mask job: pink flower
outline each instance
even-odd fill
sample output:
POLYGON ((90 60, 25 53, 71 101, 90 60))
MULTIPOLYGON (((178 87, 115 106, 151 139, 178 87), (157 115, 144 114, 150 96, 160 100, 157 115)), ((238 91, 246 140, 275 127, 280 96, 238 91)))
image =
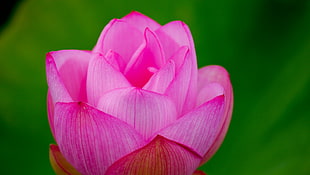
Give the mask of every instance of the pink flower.
POLYGON ((72 50, 65 50, 49 52, 46 58, 46 69, 48 85, 48 117, 52 133, 58 145, 50 145, 50 157, 53 168, 59 174, 107 175, 112 174, 138 174, 183 175, 202 174, 201 170, 195 172, 197 167, 209 160, 219 147, 223 140, 230 122, 233 100, 232 89, 229 76, 225 69, 219 66, 208 66, 198 70, 193 40, 189 29, 183 22, 174 21, 162 26, 151 19, 137 12, 133 12, 121 19, 114 19, 105 27, 92 51, 72 50))

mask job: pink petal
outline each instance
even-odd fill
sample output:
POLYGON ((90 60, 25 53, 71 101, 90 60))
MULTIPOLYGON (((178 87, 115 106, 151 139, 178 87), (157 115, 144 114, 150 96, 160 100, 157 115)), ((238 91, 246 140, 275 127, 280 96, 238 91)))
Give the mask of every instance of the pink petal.
POLYGON ((163 94, 166 90, 175 77, 175 64, 173 60, 170 60, 170 61, 152 76, 148 82, 144 85, 143 89, 163 94))
POLYGON ((106 92, 116 88, 126 87, 130 87, 131 85, 123 75, 123 74, 115 69, 112 65, 107 62, 106 58, 99 54, 93 54, 93 56, 90 61, 89 66, 87 78, 87 92, 88 102, 93 105, 96 106, 100 97, 106 92))
POLYGON ((201 158, 195 154, 183 147, 183 146, 159 136, 158 136, 146 146, 138 150, 133 152, 117 161, 108 169, 106 175, 114 175, 118 174, 125 175, 186 175, 192 174, 198 166, 201 158))
POLYGON ((123 72, 125 68, 126 64, 120 55, 115 52, 111 50, 110 50, 106 53, 105 57, 108 63, 112 65, 112 67, 116 69, 118 71, 123 72))
POLYGON ((224 109, 224 96, 219 96, 188 113, 184 116, 160 132, 158 133, 166 138, 182 144, 191 149, 201 156, 204 156, 205 154, 210 148, 215 140, 218 133, 224 122, 225 116, 223 115, 224 109))
MULTIPOLYGON (((54 76, 48 84, 50 88, 51 94, 54 100, 58 101, 62 98, 68 98, 66 93, 69 93, 72 100, 77 101, 86 101, 86 77, 87 73, 88 65, 91 55, 91 53, 87 51, 73 50, 63 50, 59 51, 49 52, 47 55, 47 75, 50 80, 49 76, 54 76), (59 95, 58 91, 62 91, 59 95), (54 98, 54 95, 59 96, 54 98)), ((66 101, 70 101, 70 99, 66 99, 66 101)))
POLYGON ((139 133, 143 135, 144 139, 148 139, 155 132, 164 127, 176 119, 176 111, 175 107, 173 103, 168 97, 155 93, 136 88, 125 88, 111 91, 101 97, 98 104, 98 108, 103 111, 122 120, 130 125, 136 129, 139 133))
MULTIPOLYGON (((172 58, 172 60, 176 60, 177 61, 183 59, 183 63, 178 70, 175 78, 171 83, 167 89, 165 93, 168 96, 173 100, 176 105, 179 116, 180 116, 189 110, 193 108, 196 103, 194 99, 196 92, 196 87, 195 89, 197 78, 195 71, 193 69, 193 63, 189 57, 188 58, 189 51, 187 47, 181 47, 175 54, 172 58)), ((176 63, 179 64, 181 63, 176 63)))
MULTIPOLYGON (((206 87, 210 85, 215 83, 220 85, 223 87, 224 91, 225 100, 224 107, 224 123, 220 129, 219 133, 217 136, 215 141, 212 146, 209 150, 204 156, 204 160, 201 162, 203 163, 209 160, 214 154, 218 149, 222 142, 227 132, 231 118, 233 105, 233 93, 229 75, 228 73, 223 67, 219 66, 207 66, 199 70, 198 87, 200 94, 204 91, 206 87)), ((209 99, 205 99, 206 101, 209 99)))
POLYGON ((125 123, 90 106, 81 102, 76 103, 72 102, 70 103, 57 103, 55 107, 55 120, 54 124, 55 128, 55 134, 56 140, 63 155, 71 165, 77 169, 81 174, 88 175, 102 175, 111 164, 120 158, 144 145, 144 141, 141 136, 131 127, 125 123))
POLYGON ((127 66, 125 70, 125 74, 127 78, 132 84, 133 85, 137 87, 143 87, 153 74, 154 73, 149 70, 149 68, 158 69, 163 65, 165 64, 164 56, 162 50, 162 48, 158 39, 156 35, 150 29, 146 28, 144 35, 144 42, 135 53, 132 57, 127 66))
POLYGON ((54 170, 57 175, 80 175, 80 173, 73 167, 67 161, 63 156, 60 151, 58 146, 56 145, 50 145, 50 150, 49 155, 51 164, 54 170))
POLYGON ((49 90, 48 89, 47 98, 47 107, 48 119, 49 125, 51 129, 51 131, 54 137, 55 134, 54 127, 54 103, 51 95, 49 90))
POLYGON ((187 67, 182 66, 186 63, 184 63, 186 59, 189 60, 189 52, 190 52, 188 47, 186 46, 181 46, 183 47, 179 47, 179 48, 170 58, 170 60, 173 60, 176 64, 177 72, 178 74, 181 70, 181 68, 186 68, 190 70, 189 66, 187 67))
POLYGON ((127 63, 130 59, 135 50, 142 44, 143 40, 143 33, 123 20, 115 19, 111 20, 109 24, 105 27, 100 36, 95 47, 94 46, 93 52, 98 52, 104 55, 110 50, 111 50, 119 54, 123 58, 125 63, 127 63))
POLYGON ((134 11, 122 18, 122 20, 123 20, 139 29, 139 30, 143 32, 146 28, 150 28, 153 32, 154 31, 160 27, 161 27, 161 25, 157 23, 157 22, 150 18, 138 12, 134 11))
POLYGON ((180 45, 170 36, 164 31, 165 27, 166 26, 164 26, 155 31, 162 45, 163 51, 165 55, 167 60, 171 57, 172 57, 175 52, 180 48, 180 45))
POLYGON ((163 26, 157 30, 156 29, 156 33, 163 46, 164 52, 166 56, 166 58, 170 58, 181 46, 185 46, 189 47, 191 60, 192 58, 194 62, 196 65, 196 56, 193 39, 190 31, 187 25, 180 21, 173 21, 163 26))
POLYGON ((55 103, 60 101, 67 102, 73 101, 72 98, 69 93, 63 82, 63 81, 60 77, 59 73, 57 69, 56 64, 53 57, 52 58, 51 53, 48 53, 46 56, 46 72, 48 85, 50 94, 51 94, 51 97, 53 97, 53 101, 54 105, 55 103))
POLYGON ((214 83, 208 83, 202 88, 201 88, 197 97, 197 105, 195 106, 199 106, 207 101, 208 101, 220 95, 223 95, 224 93, 224 88, 218 83, 212 82, 214 83))
MULTIPOLYGON (((231 91, 231 88, 230 77, 227 71, 223 67, 215 65, 210 65, 212 66, 207 66, 199 69, 198 80, 198 87, 199 91, 206 85, 210 83, 217 83, 224 87, 225 91, 227 91, 225 95, 229 95, 230 94, 226 94, 231 91)), ((230 96, 232 95, 231 93, 230 96)))
POLYGON ((177 82, 182 82, 182 78, 176 82, 176 84, 172 86, 168 93, 172 94, 172 98, 180 103, 177 106, 178 111, 183 114, 191 110, 195 105, 195 100, 197 96, 197 91, 196 93, 197 85, 197 66, 196 55, 192 36, 190 31, 187 25, 180 21, 173 21, 163 26, 159 29, 156 32, 163 46, 165 55, 169 58, 177 51, 180 47, 185 46, 189 48, 188 54, 186 59, 177 60, 175 60, 177 66, 179 69, 178 65, 182 65, 182 61, 186 62, 182 69, 186 69, 180 71, 186 72, 190 78, 190 82, 183 83, 185 86, 182 91, 182 95, 178 98, 176 94, 173 94, 178 87, 180 87, 177 82))

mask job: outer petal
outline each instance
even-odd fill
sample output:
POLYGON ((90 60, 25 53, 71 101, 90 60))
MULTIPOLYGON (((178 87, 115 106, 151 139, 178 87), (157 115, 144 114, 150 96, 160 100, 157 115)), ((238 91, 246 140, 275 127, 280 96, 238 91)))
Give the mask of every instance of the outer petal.
POLYGON ((168 97, 140 89, 134 88, 126 88, 122 89, 114 90, 102 96, 98 104, 98 108, 104 112, 112 115, 124 121, 135 128, 139 132, 142 134, 145 139, 147 139, 160 129, 166 126, 170 123, 176 119, 176 111, 175 107, 173 103, 168 97))
POLYGON ((62 50, 60 51, 48 52, 46 62, 47 70, 47 74, 48 84, 53 98, 55 102, 62 101, 72 101, 70 100, 79 101, 86 101, 86 78, 89 59, 90 61, 91 54, 89 51, 71 50, 62 50), (69 98, 67 93, 71 96, 69 98))
POLYGON ((175 64, 173 60, 170 60, 168 63, 155 73, 153 75, 147 83, 147 84, 144 85, 143 89, 155 92, 162 94, 164 94, 164 93, 172 81, 174 80, 175 76, 175 64))
POLYGON ((193 173, 197 167, 199 163, 201 158, 197 155, 183 147, 183 146, 159 136, 154 139, 154 140, 144 147, 122 158, 113 164, 107 171, 106 175, 114 175, 118 174, 127 175, 187 175, 193 173))
POLYGON ((157 22, 150 18, 138 12, 134 11, 122 18, 122 20, 123 20, 139 29, 143 33, 146 28, 150 28, 153 32, 154 31, 162 26, 161 25, 157 23, 157 22))
POLYGON ((153 72, 149 70, 151 69, 159 69, 165 62, 163 53, 161 45, 156 35, 149 29, 147 27, 144 33, 144 42, 134 54, 128 64, 124 72, 127 78, 134 86, 139 87, 143 87, 147 82, 153 74, 153 72))
POLYGON ((82 174, 87 175, 102 175, 113 162, 144 145, 144 141, 141 136, 132 127, 121 121, 81 102, 77 103, 71 102, 73 103, 57 103, 55 107, 55 134, 56 140, 63 155, 68 161, 72 165, 82 174))
POLYGON ((63 156, 60 151, 58 146, 56 145, 50 145, 50 150, 49 155, 51 164, 54 170, 57 175, 82 175, 73 167, 71 166, 63 156))
POLYGON ((159 134, 171 140, 175 141, 188 147, 194 151, 201 156, 204 156, 207 151, 209 150, 216 138, 219 132, 219 130, 222 126, 224 121, 223 122, 224 115, 223 117, 224 107, 224 96, 219 96, 204 104, 203 105, 187 114, 168 127, 161 131, 159 134))
POLYGON ((48 91, 47 96, 47 109, 48 119, 52 134, 54 135, 52 136, 55 136, 54 125, 54 105, 53 100, 51 96, 50 91, 48 91))
POLYGON ((199 94, 202 94, 206 87, 210 85, 215 83, 220 85, 223 87, 224 91, 225 99, 224 108, 224 123, 221 127, 219 131, 215 141, 212 146, 206 154, 205 153, 204 160, 201 162, 203 163, 209 160, 214 154, 216 152, 223 141, 228 129, 232 114, 233 102, 233 93, 229 75, 228 73, 223 67, 219 66, 206 66, 208 67, 201 68, 199 71, 199 79, 198 84, 199 94))
POLYGON ((123 61, 127 63, 130 59, 135 50, 142 44, 143 38, 143 33, 123 20, 116 19, 112 20, 111 20, 109 24, 105 27, 100 36, 95 47, 94 46, 93 52, 98 52, 103 54, 104 55, 110 50, 111 50, 119 54, 125 60, 123 61))
POLYGON ((131 85, 123 75, 122 73, 118 71, 109 63, 107 61, 103 56, 97 53, 98 54, 93 54, 93 56, 89 64, 89 66, 87 78, 87 92, 88 102, 93 105, 96 106, 100 97, 106 92, 116 88, 126 87, 130 87, 131 85))

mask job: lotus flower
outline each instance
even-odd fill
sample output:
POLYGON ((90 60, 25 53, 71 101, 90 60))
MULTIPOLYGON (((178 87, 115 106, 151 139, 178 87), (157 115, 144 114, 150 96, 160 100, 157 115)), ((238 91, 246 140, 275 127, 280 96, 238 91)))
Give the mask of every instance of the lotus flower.
POLYGON ((174 21, 162 26, 148 17, 137 12, 133 12, 120 19, 114 19, 105 27, 92 51, 76 50, 64 50, 49 52, 46 57, 46 69, 48 85, 48 117, 51 130, 57 145, 50 145, 50 158, 52 166, 57 174, 109 175, 113 174, 144 175, 182 175, 205 174, 195 170, 210 159, 212 155, 216 152, 223 140, 230 122, 233 100, 232 89, 229 76, 225 69, 219 66, 207 66, 198 70, 193 40, 189 28, 183 22, 174 21))

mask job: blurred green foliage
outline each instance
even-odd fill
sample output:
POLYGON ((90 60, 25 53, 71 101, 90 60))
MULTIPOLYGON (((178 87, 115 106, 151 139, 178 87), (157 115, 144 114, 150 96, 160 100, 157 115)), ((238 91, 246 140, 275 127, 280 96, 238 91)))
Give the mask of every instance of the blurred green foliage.
POLYGON ((0 82, 0 92, 1 96, 0 107, 0 136, 1 174, 21 174, 42 175, 54 174, 50 166, 48 158, 48 145, 54 142, 49 129, 46 111, 46 96, 47 88, 45 76, 45 54, 51 50, 72 49, 91 50, 103 28, 111 18, 120 18, 133 10, 139 11, 164 24, 172 20, 183 20, 190 26, 194 38, 197 51, 198 61, 200 67, 211 64, 218 64, 227 68, 231 75, 235 96, 235 105, 232 122, 225 141, 215 156, 201 168, 211 175, 250 175, 289 175, 294 174, 303 175, 310 174, 310 102, 310 1, 306 0, 221 0, 217 1, 205 0, 188 1, 184 0, 174 1, 159 0, 153 1, 117 1, 57 0, 29 0, 21 3, 9 24, 2 31, 0 37, 0 82))

